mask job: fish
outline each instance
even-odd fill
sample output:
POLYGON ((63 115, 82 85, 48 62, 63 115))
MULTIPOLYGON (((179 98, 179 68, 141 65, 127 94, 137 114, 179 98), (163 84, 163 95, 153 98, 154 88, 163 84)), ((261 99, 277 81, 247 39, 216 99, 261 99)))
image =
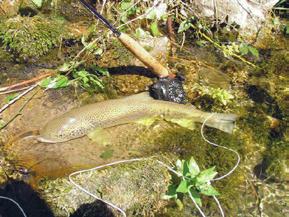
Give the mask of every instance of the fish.
POLYGON ((159 118, 178 124, 189 129, 193 129, 195 122, 203 123, 207 119, 205 125, 221 130, 228 133, 232 133, 237 115, 231 114, 214 113, 213 117, 207 118, 213 113, 204 112, 196 109, 190 104, 178 104, 173 102, 158 100, 151 97, 148 92, 141 93, 121 98, 108 100, 75 108, 48 122, 39 132, 37 139, 38 141, 48 143, 55 143, 64 142, 82 137, 97 129, 103 129, 130 123, 135 123, 148 124, 159 118))

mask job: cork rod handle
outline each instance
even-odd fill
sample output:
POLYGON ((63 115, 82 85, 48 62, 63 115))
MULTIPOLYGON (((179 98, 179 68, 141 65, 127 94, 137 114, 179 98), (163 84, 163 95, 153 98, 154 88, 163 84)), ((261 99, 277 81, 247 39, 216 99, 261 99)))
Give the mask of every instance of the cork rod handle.
POLYGON ((147 51, 135 40, 126 34, 125 33, 121 33, 119 37, 118 35, 118 38, 123 45, 131 52, 144 64, 160 77, 165 77, 169 75, 169 73, 167 69, 163 66, 147 51))

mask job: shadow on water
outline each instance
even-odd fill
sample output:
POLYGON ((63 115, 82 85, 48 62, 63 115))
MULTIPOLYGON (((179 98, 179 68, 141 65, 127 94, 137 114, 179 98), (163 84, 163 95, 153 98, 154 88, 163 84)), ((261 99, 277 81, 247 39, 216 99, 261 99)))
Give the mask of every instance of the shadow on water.
MULTIPOLYGON (((9 180, 5 185, 0 188, 0 197, 4 197, 12 199, 20 205, 27 217, 55 217, 48 205, 31 186, 22 181, 9 180)), ((115 216, 111 210, 101 201, 96 201, 90 204, 84 204, 79 207, 70 217, 82 217, 84 216, 89 217, 113 217, 115 216)), ((14 202, 8 199, 0 198, 0 217, 23 217, 24 215, 14 202)))
POLYGON ((108 69, 110 74, 113 75, 137 75, 144 76, 149 78, 153 78, 157 76, 150 70, 144 67, 138 66, 120 66, 118 67, 112 67, 108 69))
POLYGON ((247 93, 251 100, 252 99, 255 103, 260 104, 262 104, 266 106, 265 111, 267 113, 270 115, 272 115, 272 117, 277 118, 282 120, 283 116, 282 111, 279 106, 275 99, 264 89, 255 85, 248 85, 246 88, 247 93))
MULTIPOLYGON (((43 199, 41 199, 37 192, 34 191, 31 186, 22 181, 9 180, 0 190, 0 196, 10 198, 17 202, 21 206, 27 217, 54 217, 53 213, 43 199)), ((22 217, 24 216, 21 212, 19 208, 11 201, 4 199, 0 199, 0 217, 22 217)))
POLYGON ((111 210, 107 207, 107 205, 100 201, 95 201, 95 202, 88 204, 84 204, 79 207, 70 217, 108 217, 113 217, 115 216, 111 210))

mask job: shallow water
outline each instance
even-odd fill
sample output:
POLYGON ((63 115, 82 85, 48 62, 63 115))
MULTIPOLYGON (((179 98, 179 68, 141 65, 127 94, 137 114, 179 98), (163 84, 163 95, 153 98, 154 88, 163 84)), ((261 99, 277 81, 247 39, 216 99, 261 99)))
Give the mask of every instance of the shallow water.
MULTIPOLYGON (((288 204, 288 164, 289 140, 288 119, 289 108, 288 79, 289 64, 288 53, 288 38, 280 37, 280 43, 270 47, 270 42, 265 42, 265 48, 257 65, 266 65, 262 71, 255 70, 235 61, 225 59, 211 49, 199 48, 186 43, 185 49, 168 60, 172 71, 179 71, 186 76, 185 87, 189 100, 195 106, 206 111, 231 112, 239 115, 235 131, 232 136, 213 129, 205 129, 205 135, 211 141, 235 149, 241 156, 241 163, 237 170, 226 179, 215 183, 221 193, 220 200, 228 216, 284 216, 289 215, 288 204), (196 82, 204 86, 219 87, 232 92, 234 99, 225 106, 216 101, 207 95, 201 96, 193 89, 196 82)), ((69 88, 58 90, 38 91, 18 117, 1 131, 2 148, 1 159, 7 163, 6 171, 13 177, 24 180, 33 185, 35 189, 43 187, 40 181, 46 180, 52 187, 45 189, 44 197, 53 197, 54 189, 61 191, 53 186, 55 178, 62 178, 77 170, 89 168, 122 159, 128 159, 136 157, 159 156, 169 156, 172 162, 177 158, 187 158, 193 155, 202 169, 215 165, 220 175, 226 174, 236 163, 236 156, 228 151, 212 147, 203 140, 200 134, 200 125, 196 124, 196 129, 192 131, 164 121, 158 121, 150 128, 134 124, 130 124, 105 130, 109 141, 106 145, 91 141, 86 137, 63 143, 51 144, 40 143, 31 137, 10 142, 22 133, 42 128, 47 122, 72 108, 85 104, 104 100, 118 96, 128 95, 146 90, 148 85, 152 83, 152 79, 141 75, 127 75, 123 73, 118 73, 109 80, 112 90, 108 93, 102 93, 91 96, 80 89, 69 88), (21 173, 20 169, 28 171, 21 173)), ((36 76, 38 67, 32 64, 16 64, 10 59, 1 58, 0 62, 1 76, 1 87, 36 76)), ((198 215, 189 200, 185 200, 185 207, 181 212, 173 206, 169 206, 156 216, 185 216, 198 215)), ((4 112, 1 117, 5 121, 10 119, 36 90, 26 97, 18 101, 4 112)), ((204 198, 204 208, 209 216, 215 216, 219 215, 215 204, 208 198, 204 198)), ((120 61, 109 54, 107 59, 103 60, 105 66, 109 63, 108 59, 112 57, 111 68, 120 61)), ((1 94, 0 99, 3 106, 6 102, 5 96, 1 94)), ((55 184, 61 186, 61 181, 57 179, 55 184)), ((6 178, 1 171, 2 180, 6 178)))

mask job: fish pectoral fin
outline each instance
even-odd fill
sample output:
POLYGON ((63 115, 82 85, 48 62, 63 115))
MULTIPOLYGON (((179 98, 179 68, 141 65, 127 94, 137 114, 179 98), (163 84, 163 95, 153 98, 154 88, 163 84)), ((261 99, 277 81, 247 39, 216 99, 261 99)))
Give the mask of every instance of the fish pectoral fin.
POLYGON ((107 131, 103 128, 96 128, 87 134, 88 138, 97 143, 104 145, 108 144, 110 140, 110 136, 108 132, 109 131, 107 131))
POLYGON ((188 129, 193 130, 195 129, 195 124, 193 120, 189 119, 168 119, 170 120, 166 120, 168 121, 176 124, 180 126, 188 129))
POLYGON ((156 117, 148 117, 150 118, 145 118, 139 119, 135 121, 134 122, 134 123, 149 127, 153 125, 156 120, 158 120, 158 118, 156 117))

